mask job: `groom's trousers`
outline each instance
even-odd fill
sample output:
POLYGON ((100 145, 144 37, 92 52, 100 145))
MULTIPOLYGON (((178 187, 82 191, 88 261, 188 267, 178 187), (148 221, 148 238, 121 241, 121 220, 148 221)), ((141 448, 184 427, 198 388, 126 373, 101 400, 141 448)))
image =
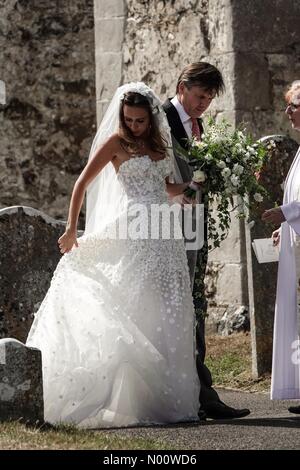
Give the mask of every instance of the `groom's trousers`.
POLYGON ((207 233, 207 210, 205 207, 204 238, 204 243, 202 249, 195 251, 187 250, 187 255, 191 281, 196 319, 196 362, 197 370, 201 386, 199 400, 201 405, 205 410, 205 403, 219 401, 219 397, 217 393, 212 387, 212 377, 210 372, 206 365, 204 364, 206 351, 205 334, 205 318, 207 314, 207 302, 205 294, 205 286, 204 282, 208 256, 207 233))

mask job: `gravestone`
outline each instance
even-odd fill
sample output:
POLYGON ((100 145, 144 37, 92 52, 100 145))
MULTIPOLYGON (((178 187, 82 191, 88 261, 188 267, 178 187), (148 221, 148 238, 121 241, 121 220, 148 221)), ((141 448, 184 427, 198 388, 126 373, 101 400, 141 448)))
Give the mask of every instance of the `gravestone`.
POLYGON ((0 421, 9 420, 20 420, 32 423, 43 422, 43 394, 42 379, 41 352, 36 349, 27 347, 23 344, 15 339, 12 338, 0 339, 0 421))
POLYGON ((33 315, 37 310, 49 287, 53 272, 61 256, 57 244, 57 240, 64 230, 64 222, 57 221, 34 209, 20 206, 15 206, 0 210, 0 335, 0 339, 11 335, 24 343, 33 320, 33 315))
MULTIPOLYGON (((56 242, 65 229, 65 222, 54 220, 41 212, 29 207, 19 206, 14 206, 0 210, 0 339, 0 384, 0 420, 19 419, 34 423, 43 421, 42 357, 38 349, 26 347, 23 343, 26 339, 33 320, 34 315, 46 294, 54 271, 61 256, 56 242)), ((78 230, 78 236, 83 233, 78 230)))
POLYGON ((259 205, 258 209, 250 214, 250 223, 246 225, 246 239, 248 274, 249 303, 252 345, 252 368, 253 376, 257 377, 266 372, 270 372, 272 363, 272 343, 278 266, 277 262, 259 264, 251 247, 253 239, 269 238, 274 230, 279 227, 262 222, 261 217, 263 211, 282 204, 283 194, 283 183, 296 153, 298 146, 297 142, 286 136, 274 135, 262 138, 268 147, 268 158, 263 168, 258 175, 258 181, 268 192, 268 197, 259 205))

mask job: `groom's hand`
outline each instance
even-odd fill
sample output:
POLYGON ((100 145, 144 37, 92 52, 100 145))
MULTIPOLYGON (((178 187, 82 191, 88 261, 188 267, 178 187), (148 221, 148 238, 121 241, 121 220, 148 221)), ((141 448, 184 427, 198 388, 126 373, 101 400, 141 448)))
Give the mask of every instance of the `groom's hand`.
POLYGON ((280 207, 276 207, 265 211, 262 215, 262 220, 267 223, 272 223, 276 225, 279 225, 286 220, 284 215, 280 207))

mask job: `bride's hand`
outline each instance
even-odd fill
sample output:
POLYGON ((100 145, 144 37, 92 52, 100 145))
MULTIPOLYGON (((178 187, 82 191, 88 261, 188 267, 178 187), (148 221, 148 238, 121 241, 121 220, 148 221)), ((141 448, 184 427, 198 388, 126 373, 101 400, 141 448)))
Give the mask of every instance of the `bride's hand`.
POLYGON ((60 251, 62 254, 70 252, 74 245, 78 247, 77 237, 76 236, 76 232, 66 230, 63 235, 59 238, 58 243, 60 251))

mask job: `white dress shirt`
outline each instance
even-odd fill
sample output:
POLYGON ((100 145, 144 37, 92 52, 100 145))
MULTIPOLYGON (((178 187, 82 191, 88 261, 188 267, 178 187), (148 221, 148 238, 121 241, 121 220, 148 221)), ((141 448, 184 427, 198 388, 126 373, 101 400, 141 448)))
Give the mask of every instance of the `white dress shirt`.
POLYGON ((191 118, 186 112, 184 108, 177 98, 177 96, 175 96, 172 100, 171 98, 171 103, 173 104, 176 109, 178 113, 185 130, 189 139, 192 137, 192 122, 191 118))

